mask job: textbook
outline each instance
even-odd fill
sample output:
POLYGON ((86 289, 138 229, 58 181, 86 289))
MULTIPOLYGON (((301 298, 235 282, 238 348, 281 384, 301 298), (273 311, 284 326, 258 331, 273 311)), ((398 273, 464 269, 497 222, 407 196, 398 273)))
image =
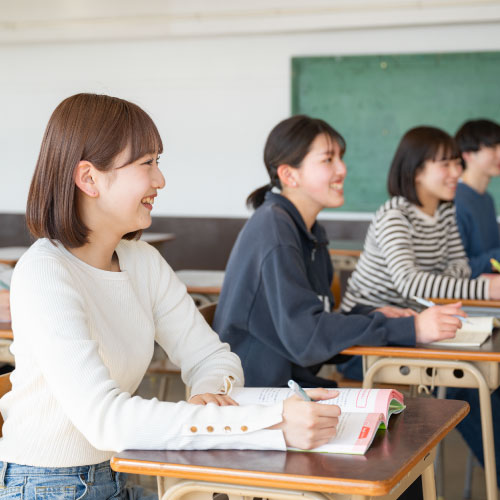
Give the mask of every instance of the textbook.
POLYGON ((462 323, 462 327, 457 331, 454 338, 446 339, 432 343, 432 345, 437 345, 459 347, 479 347, 491 336, 492 332, 495 327, 500 327, 500 322, 498 318, 490 316, 476 317, 467 316, 467 322, 462 323))
MULTIPOLYGON (((379 427, 386 430, 388 421, 391 415, 402 412, 405 408, 403 395, 395 390, 385 389, 336 388, 331 391, 339 391, 338 397, 318 402, 318 404, 337 404, 341 409, 336 436, 326 444, 308 451, 330 453, 363 455, 371 444, 379 427)), ((241 405, 250 404, 270 405, 290 397, 295 393, 289 388, 238 388, 231 390, 230 396, 241 405)))

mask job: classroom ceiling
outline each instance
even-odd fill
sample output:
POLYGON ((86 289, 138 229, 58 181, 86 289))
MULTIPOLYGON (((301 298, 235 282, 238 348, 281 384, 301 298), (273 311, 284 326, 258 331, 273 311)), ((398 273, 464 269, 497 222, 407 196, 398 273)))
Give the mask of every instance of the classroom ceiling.
POLYGON ((309 0, 209 0, 152 0, 141 2, 134 0, 72 0, 16 0, 0 0, 0 43, 28 43, 44 41, 57 41, 216 36, 295 32, 307 32, 378 27, 399 26, 496 22, 500 20, 500 1, 496 0, 309 0))

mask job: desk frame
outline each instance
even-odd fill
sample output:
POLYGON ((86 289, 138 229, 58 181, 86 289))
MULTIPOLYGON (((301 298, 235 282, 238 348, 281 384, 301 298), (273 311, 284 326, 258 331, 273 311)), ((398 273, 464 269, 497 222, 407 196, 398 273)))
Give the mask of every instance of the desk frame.
POLYGON ((425 500, 435 500, 434 460, 438 443, 468 414, 468 404, 457 401, 440 401, 418 398, 407 401, 408 408, 403 414, 393 417, 387 431, 377 435, 374 444, 364 457, 295 452, 223 450, 193 451, 125 451, 114 456, 111 460, 111 467, 116 471, 158 476, 160 500, 211 500, 213 492, 229 494, 231 500, 241 499, 249 500, 253 497, 263 497, 275 500, 296 500, 300 498, 308 500, 395 500, 417 477, 422 476, 425 500))
POLYGON ((363 355, 363 370, 364 374, 363 387, 372 388, 375 382, 392 384, 397 383, 438 387, 454 387, 477 388, 479 392, 485 471, 486 490, 488 500, 498 500, 498 493, 496 475, 496 465, 493 435, 493 427, 490 392, 500 387, 499 364, 495 357, 482 352, 463 353, 459 351, 448 350, 441 352, 423 348, 407 348, 375 347, 371 348, 353 347, 342 352, 346 354, 363 355), (408 373, 402 374, 402 367, 407 367, 408 373), (461 361, 452 358, 460 354, 461 361))

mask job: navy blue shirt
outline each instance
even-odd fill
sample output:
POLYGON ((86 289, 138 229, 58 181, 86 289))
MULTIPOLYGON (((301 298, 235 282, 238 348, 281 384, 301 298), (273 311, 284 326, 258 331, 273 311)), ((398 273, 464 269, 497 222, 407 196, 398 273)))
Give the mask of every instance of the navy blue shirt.
POLYGON ((486 191, 483 195, 461 181, 458 185, 455 199, 457 223, 464 247, 468 257, 472 273, 470 277, 474 278, 483 273, 493 273, 490 262, 490 258, 500 259, 500 237, 496 217, 496 213, 493 199, 486 191))
POLYGON ((330 360, 345 348, 355 345, 415 345, 414 318, 387 319, 380 312, 367 315, 332 313, 333 299, 330 288, 333 270, 327 246, 328 242, 324 228, 316 222, 309 233, 299 212, 291 202, 281 195, 269 192, 263 205, 258 208, 240 232, 229 259, 213 326, 220 336, 242 360, 246 386, 285 386, 290 377, 307 386, 335 385, 316 376, 322 364, 330 360))

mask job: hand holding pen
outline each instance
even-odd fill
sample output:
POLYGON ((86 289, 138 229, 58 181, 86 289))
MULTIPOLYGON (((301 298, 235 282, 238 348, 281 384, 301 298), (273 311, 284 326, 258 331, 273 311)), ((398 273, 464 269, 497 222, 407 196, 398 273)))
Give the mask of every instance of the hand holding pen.
POLYGON ((287 446, 296 448, 309 449, 322 445, 335 436, 338 423, 338 418, 341 412, 339 406, 332 404, 316 404, 315 401, 326 400, 338 396, 338 392, 322 388, 310 389, 307 394, 295 381, 290 381, 289 385, 299 397, 290 397, 283 402, 283 421, 272 428, 282 430, 287 446), (310 401, 304 400, 305 395, 310 401))
MULTIPOLYGON (((436 305, 430 301, 425 301, 427 308, 415 317, 415 334, 417 343, 429 343, 454 337, 457 331, 462 325, 462 321, 465 321, 465 314, 461 309, 461 302, 444 305, 436 305), (433 304, 429 307, 427 304, 433 304)), ((422 304, 423 299, 419 298, 418 302, 422 304)))
MULTIPOLYGON (((409 297, 419 304, 428 308, 428 307, 432 307, 436 305, 435 303, 430 300, 429 300, 414 296, 409 297)), ((469 322, 465 317, 458 315, 452 315, 457 318, 463 323, 467 323, 469 322)))

